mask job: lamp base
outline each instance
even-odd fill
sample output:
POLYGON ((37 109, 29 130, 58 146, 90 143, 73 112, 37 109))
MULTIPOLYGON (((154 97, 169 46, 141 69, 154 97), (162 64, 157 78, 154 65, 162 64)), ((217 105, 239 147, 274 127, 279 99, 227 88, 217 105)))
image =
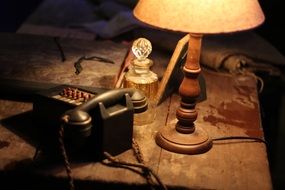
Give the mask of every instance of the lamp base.
POLYGON ((202 128, 196 127, 195 131, 192 133, 185 134, 177 132, 175 128, 175 126, 166 126, 161 129, 156 135, 156 143, 162 148, 172 152, 184 154, 199 154, 204 153, 211 149, 212 145, 212 141, 208 136, 208 135, 202 128))

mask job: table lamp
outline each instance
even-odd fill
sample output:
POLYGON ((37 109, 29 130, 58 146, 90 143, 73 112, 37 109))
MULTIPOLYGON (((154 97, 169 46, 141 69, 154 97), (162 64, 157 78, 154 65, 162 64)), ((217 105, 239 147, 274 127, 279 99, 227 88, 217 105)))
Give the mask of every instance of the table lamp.
POLYGON ((213 143, 211 139, 201 126, 196 126, 195 121, 197 118, 197 112, 195 108, 196 100, 199 96, 200 92, 200 86, 197 78, 201 70, 199 61, 200 55, 202 38, 203 34, 215 34, 237 32, 254 28, 262 24, 265 18, 261 8, 257 0, 168 0, 140 0, 135 7, 133 12, 135 17, 139 20, 149 25, 163 29, 189 33, 190 36, 188 46, 186 63, 183 68, 184 77, 179 88, 179 94, 181 98, 180 105, 176 112, 177 123, 172 126, 164 126, 156 135, 156 143, 161 147, 169 151, 184 154, 197 154, 206 152, 211 149, 213 143))

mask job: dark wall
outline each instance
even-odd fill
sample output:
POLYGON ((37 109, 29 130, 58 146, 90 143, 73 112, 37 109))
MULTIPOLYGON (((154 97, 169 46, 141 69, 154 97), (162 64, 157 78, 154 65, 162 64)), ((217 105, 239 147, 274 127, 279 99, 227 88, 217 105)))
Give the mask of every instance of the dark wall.
MULTIPOLYGON (((261 112, 263 128, 265 133, 265 137, 267 142, 267 150, 269 158, 270 163, 271 175, 274 189, 278 190, 285 189, 285 165, 284 161, 285 155, 284 151, 285 141, 284 116, 285 89, 285 82, 284 77, 261 76, 264 82, 264 90, 259 96, 261 107, 261 112)), ((282 0, 260 0, 260 3, 264 12, 266 19, 264 24, 257 28, 257 33, 267 40, 281 52, 285 57, 285 45, 283 42, 285 38, 284 36, 285 32, 285 19, 285 7, 281 4, 282 0)), ((284 67, 283 68, 283 76, 284 74, 284 67)))
POLYGON ((284 2, 281 4, 282 0, 259 0, 260 4, 264 12, 266 19, 263 25, 260 26, 256 31, 262 36, 269 41, 284 55, 285 55, 285 44, 281 42, 284 41, 285 27, 285 19, 284 21, 285 15, 285 8, 282 4, 284 4, 284 2))
POLYGON ((32 13, 42 0, 1 0, 0 3, 0 32, 15 32, 21 24, 23 22, 24 22, 28 15, 32 13))

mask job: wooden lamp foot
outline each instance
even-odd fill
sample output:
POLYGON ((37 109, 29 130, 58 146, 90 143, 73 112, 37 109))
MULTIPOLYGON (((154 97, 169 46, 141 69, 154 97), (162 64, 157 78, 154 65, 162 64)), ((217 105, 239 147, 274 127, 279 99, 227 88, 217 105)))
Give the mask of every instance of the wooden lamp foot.
POLYGON ((157 134, 155 139, 157 144, 161 147, 169 151, 184 154, 199 154, 209 151, 212 146, 212 142, 205 131, 204 130, 200 128, 196 128, 196 129, 193 133, 185 134, 177 132, 174 126, 167 126, 162 128, 157 134))

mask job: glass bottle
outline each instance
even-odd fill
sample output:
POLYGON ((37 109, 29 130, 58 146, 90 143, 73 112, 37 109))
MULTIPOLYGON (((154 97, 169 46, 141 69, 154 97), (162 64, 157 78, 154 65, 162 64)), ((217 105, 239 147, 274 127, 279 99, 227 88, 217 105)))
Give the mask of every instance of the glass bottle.
POLYGON ((155 108, 156 106, 154 101, 158 88, 158 78, 157 74, 151 71, 150 68, 153 64, 152 60, 147 58, 149 54, 150 54, 152 50, 152 46, 149 40, 143 38, 139 38, 134 41, 132 47, 132 51, 135 56, 130 65, 128 71, 125 75, 123 86, 126 88, 135 88, 141 90, 148 99, 148 110, 145 112, 139 114, 135 114, 134 119, 134 125, 144 125, 149 124, 154 121, 155 117, 155 108))

